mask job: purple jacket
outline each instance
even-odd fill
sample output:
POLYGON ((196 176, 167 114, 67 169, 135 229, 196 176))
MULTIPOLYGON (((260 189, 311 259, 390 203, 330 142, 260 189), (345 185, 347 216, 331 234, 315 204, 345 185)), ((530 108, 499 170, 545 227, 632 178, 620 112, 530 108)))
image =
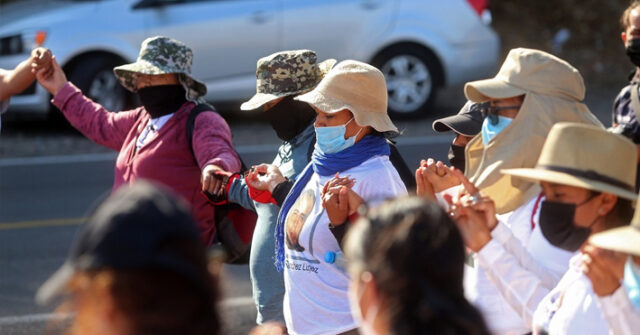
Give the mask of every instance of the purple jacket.
POLYGON ((151 116, 141 107, 128 111, 112 113, 87 98, 69 81, 53 98, 52 103, 61 110, 70 123, 92 141, 119 152, 116 163, 113 191, 124 184, 130 184, 140 178, 153 180, 165 185, 190 203, 204 243, 210 246, 215 235, 214 216, 214 208, 201 193, 201 171, 206 165, 214 164, 227 171, 236 172, 240 170, 241 163, 232 147, 231 133, 228 125, 218 113, 201 113, 196 117, 193 134, 193 145, 194 159, 186 138, 186 123, 188 114, 194 106, 194 102, 188 102, 181 106, 160 130, 154 134, 152 139, 136 151, 136 141, 151 116))

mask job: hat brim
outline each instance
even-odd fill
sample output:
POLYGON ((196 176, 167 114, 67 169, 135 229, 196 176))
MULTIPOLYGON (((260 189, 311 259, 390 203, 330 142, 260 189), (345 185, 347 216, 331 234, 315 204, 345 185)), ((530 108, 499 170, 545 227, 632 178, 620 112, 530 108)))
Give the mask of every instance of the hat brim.
POLYGON ((481 131, 482 123, 476 121, 466 116, 457 114, 447 117, 439 119, 434 121, 432 125, 432 129, 437 132, 444 132, 453 131, 464 136, 468 136, 471 137, 477 135, 481 131))
POLYGON ((589 243, 600 248, 631 254, 636 256, 640 256, 640 226, 636 225, 632 225, 630 226, 620 227, 608 230, 592 235, 589 240, 589 243))
POLYGON ((368 111, 357 110, 352 106, 340 100, 328 96, 317 90, 312 91, 294 98, 296 100, 303 101, 328 114, 336 113, 345 109, 352 111, 357 124, 361 126, 370 126, 379 132, 398 132, 397 128, 393 123, 386 112, 384 114, 368 111))
MULTIPOLYGON (((190 89, 197 93, 198 96, 202 96, 206 94, 207 88, 204 83, 194 78, 190 74, 183 72, 178 72, 168 71, 143 60, 138 60, 137 62, 118 66, 113 69, 114 74, 125 88, 130 91, 135 93, 137 90, 137 85, 135 81, 131 82, 128 82, 125 77, 128 74, 132 74, 134 79, 136 74, 150 75, 173 74, 183 75, 188 78, 188 85, 190 89)), ((193 97, 193 94, 189 95, 193 97)))
POLYGON ((484 102, 493 99, 501 99, 519 96, 527 93, 525 90, 516 87, 498 78, 490 78, 466 83, 464 87, 464 92, 467 99, 476 102, 484 102))
MULTIPOLYGON (((310 91, 314 88, 308 88, 303 90, 273 94, 265 93, 257 93, 248 100, 241 105, 240 109, 244 111, 248 111, 257 109, 261 107, 265 104, 280 98, 293 95, 297 95, 305 93, 310 91)), ((324 61, 317 64, 319 69, 324 77, 335 64, 337 60, 333 59, 328 59, 324 61)))
POLYGON ((70 263, 66 262, 45 282, 41 285, 36 294, 36 303, 40 305, 45 305, 51 303, 56 298, 62 295, 65 291, 65 287, 75 272, 74 267, 70 263))
POLYGON ((538 182, 543 181, 565 185, 573 186, 600 192, 610 193, 629 200, 635 201, 638 196, 635 192, 632 192, 620 187, 613 186, 609 184, 575 176, 567 173, 537 168, 519 168, 517 169, 510 169, 500 170, 504 174, 509 175, 531 181, 538 182))

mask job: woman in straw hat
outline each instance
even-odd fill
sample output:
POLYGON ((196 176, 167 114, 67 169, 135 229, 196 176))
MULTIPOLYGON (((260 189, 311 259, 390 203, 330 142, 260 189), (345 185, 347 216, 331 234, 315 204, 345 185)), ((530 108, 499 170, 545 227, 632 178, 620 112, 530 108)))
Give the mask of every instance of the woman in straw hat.
POLYGON ((190 203, 205 245, 211 244, 215 236, 214 208, 200 192, 207 191, 213 193, 219 189, 220 181, 213 176, 217 170, 239 171, 241 164, 232 146, 230 129, 222 117, 213 111, 199 114, 194 123, 192 140, 187 138, 187 119, 192 109, 199 103, 206 92, 206 86, 191 76, 192 50, 175 39, 157 36, 143 40, 137 62, 114 68, 114 73, 124 87, 138 95, 143 106, 129 111, 111 113, 84 96, 66 77, 54 58, 52 75, 41 71, 37 73, 38 82, 53 95, 53 104, 60 109, 69 122, 92 141, 119 152, 116 162, 113 190, 142 178, 157 181, 167 186, 190 203))
POLYGON ((630 226, 621 227, 595 234, 589 238, 589 245, 583 249, 583 272, 590 279, 600 307, 603 312, 611 333, 615 335, 634 335, 640 328, 640 210, 637 206, 630 226))
MULTIPOLYGON (((515 178, 540 183, 545 198, 540 205, 539 225, 543 237, 554 246, 575 253, 585 245, 588 237, 592 234, 628 224, 632 213, 632 203, 638 196, 634 193, 636 152, 634 145, 626 139, 595 126, 572 123, 559 123, 552 128, 535 168, 508 169, 502 172, 515 178)), ((485 195, 481 195, 476 187, 458 172, 468 193, 453 204, 451 213, 458 225, 468 247, 477 252, 476 260, 511 306, 531 325, 534 333, 565 334, 607 334, 609 329, 598 306, 589 280, 581 271, 581 254, 577 254, 569 261, 569 269, 557 284, 547 270, 541 267, 537 263, 506 227, 497 220, 494 200, 485 195)))
MULTIPOLYGON (((511 50, 497 75, 493 78, 470 82, 465 85, 465 95, 471 101, 484 104, 484 117, 481 133, 468 143, 465 150, 466 164, 465 175, 485 194, 493 199, 501 219, 521 244, 525 246, 540 266, 547 269, 557 281, 566 271, 570 253, 549 244, 540 234, 537 219, 542 197, 539 184, 500 173, 501 169, 534 167, 550 129, 555 123, 564 121, 600 125, 597 119, 582 101, 585 94, 584 82, 578 70, 565 61, 545 52, 537 50, 519 48, 511 50)), ((466 272, 469 297, 483 312, 492 331, 498 334, 530 332, 530 325, 503 298, 482 268, 475 267, 466 272)), ((450 168, 441 163, 428 161, 417 172, 417 176, 428 180, 422 185, 433 185, 436 192, 452 187, 442 193, 448 193, 455 197, 459 189, 460 180, 454 176, 450 168)))
MULTIPOLYGON (((357 204, 348 200, 373 201, 405 194, 406 189, 396 170, 389 160, 390 149, 385 137, 397 135, 397 129, 387 115, 387 97, 385 79, 379 70, 367 64, 356 61, 347 60, 340 63, 330 70, 314 90, 295 99, 311 104, 317 115, 315 123, 316 143, 311 162, 300 175, 282 204, 276 227, 276 267, 280 270, 284 269, 285 287, 284 311, 287 328, 291 334, 330 334, 357 333, 357 324, 351 313, 347 292, 349 280, 346 270, 342 267, 340 242, 329 228, 345 231, 348 212, 355 212, 357 204), (328 187, 349 186, 336 194, 325 192, 328 187), (343 178, 337 174, 348 175, 343 178)), ((247 182, 257 189, 268 189, 277 200, 282 196, 278 188, 287 184, 276 166, 260 165, 247 176, 247 182)))

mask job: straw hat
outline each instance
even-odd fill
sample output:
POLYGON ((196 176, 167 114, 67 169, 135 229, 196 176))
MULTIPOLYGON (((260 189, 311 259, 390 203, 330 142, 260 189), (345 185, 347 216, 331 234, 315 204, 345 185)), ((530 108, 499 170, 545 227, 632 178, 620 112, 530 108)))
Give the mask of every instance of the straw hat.
POLYGON ((172 38, 160 36, 146 38, 142 43, 139 55, 135 63, 122 65, 114 68, 114 73, 124 87, 131 92, 137 92, 137 79, 139 74, 148 75, 173 74, 177 74, 181 84, 185 87, 188 100, 194 100, 205 95, 207 90, 206 85, 191 76, 191 69, 193 58, 193 51, 183 43, 172 38))
POLYGON ((500 99, 518 96, 531 92, 547 95, 562 96, 580 101, 584 99, 585 89, 584 83, 579 71, 565 61, 551 54, 538 50, 532 49, 519 48, 511 50, 497 75, 493 78, 475 81, 466 83, 464 89, 465 97, 474 102, 482 102, 494 99, 500 99))
POLYGON ((634 188, 636 177, 637 150, 635 145, 624 137, 610 133, 600 127, 583 124, 563 122, 554 125, 548 135, 535 168, 503 169, 502 173, 532 181, 544 181, 583 188, 595 191, 614 194, 627 199, 635 201, 637 197, 634 188))
POLYGON ((640 256, 640 208, 637 206, 630 226, 625 226, 604 231, 593 235, 589 238, 589 243, 595 246, 606 249, 640 256))
POLYGON ((332 114, 347 109, 353 113, 356 123, 361 126, 370 126, 380 132, 397 132, 397 129, 390 119, 387 113, 387 90, 384 76, 377 68, 362 62, 351 60, 346 60, 337 64, 322 80, 315 89, 308 93, 298 96, 295 100, 303 101, 326 113, 332 114))
POLYGON ((241 105, 241 110, 251 110, 256 109, 269 102, 282 97, 299 94, 309 91, 315 87, 336 62, 336 59, 329 59, 317 64, 317 56, 315 52, 310 50, 294 50, 278 52, 270 55, 258 60, 256 74, 257 79, 256 88, 256 93, 252 98, 241 105))

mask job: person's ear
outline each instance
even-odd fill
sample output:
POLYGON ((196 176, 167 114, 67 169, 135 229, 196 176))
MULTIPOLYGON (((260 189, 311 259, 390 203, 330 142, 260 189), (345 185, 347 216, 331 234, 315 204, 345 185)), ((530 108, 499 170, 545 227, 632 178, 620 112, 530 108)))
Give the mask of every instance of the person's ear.
POLYGON ((371 273, 366 271, 361 274, 360 279, 360 284, 362 287, 362 294, 359 302, 362 313, 362 315, 366 315, 366 311, 372 306, 376 305, 380 306, 379 296, 377 286, 373 277, 371 273))
POLYGON ((621 34, 621 38, 624 44, 626 44, 626 39, 627 35, 626 37, 626 32, 622 32, 621 34))
POLYGON ((598 215, 603 216, 607 215, 613 209, 616 204, 618 200, 618 196, 615 195, 610 193, 602 193, 601 201, 600 205, 598 209, 598 215))

